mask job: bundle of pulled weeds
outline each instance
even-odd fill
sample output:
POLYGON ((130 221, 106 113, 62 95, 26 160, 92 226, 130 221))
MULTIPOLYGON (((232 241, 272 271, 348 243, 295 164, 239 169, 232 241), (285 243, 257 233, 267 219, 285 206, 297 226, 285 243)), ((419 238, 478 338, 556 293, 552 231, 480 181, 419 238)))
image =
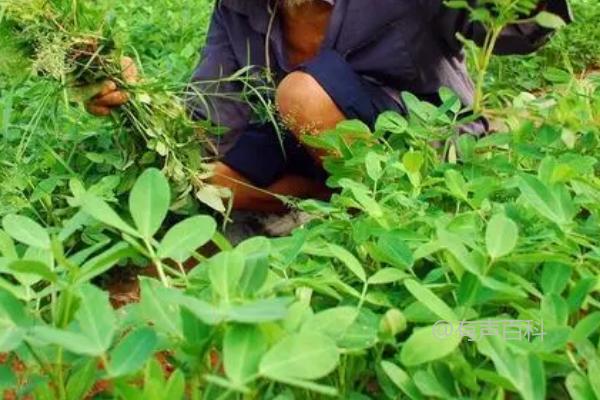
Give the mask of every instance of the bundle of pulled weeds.
MULTIPOLYGON (((52 79, 58 83, 57 100, 62 100, 66 91, 69 101, 81 103, 94 96, 102 85, 109 79, 128 92, 130 101, 113 114, 116 128, 126 130, 131 141, 127 146, 131 165, 135 167, 139 160, 159 160, 164 171, 171 179, 181 200, 181 204, 186 204, 190 194, 195 194, 198 199, 218 211, 225 211, 223 200, 228 195, 204 182, 210 175, 200 149, 211 144, 206 135, 212 130, 209 124, 203 121, 192 121, 185 105, 185 92, 191 88, 186 84, 180 87, 142 78, 133 83, 124 77, 122 66, 123 52, 112 37, 111 25, 105 17, 105 12, 97 2, 81 2, 74 0, 0 0, 0 23, 10 35, 9 39, 20 49, 20 56, 27 58, 34 73, 42 79, 52 79)), ((202 97, 202 93, 193 93, 198 97, 202 97)))

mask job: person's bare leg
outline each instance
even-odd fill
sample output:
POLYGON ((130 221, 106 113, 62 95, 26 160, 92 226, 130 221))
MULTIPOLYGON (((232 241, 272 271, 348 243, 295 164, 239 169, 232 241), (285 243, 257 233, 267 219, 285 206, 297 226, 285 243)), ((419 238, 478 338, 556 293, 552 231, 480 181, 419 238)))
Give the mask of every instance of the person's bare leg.
MULTIPOLYGON (((309 74, 297 71, 286 76, 277 88, 276 102, 279 112, 288 129, 301 141, 302 135, 318 135, 323 132, 334 128, 346 118, 329 95, 318 82, 309 74)), ((327 153, 318 149, 307 148, 320 164, 327 153)))
POLYGON ((272 213, 285 213, 289 209, 276 197, 272 193, 285 196, 290 196, 300 198, 310 198, 327 199, 330 192, 323 183, 311 180, 307 178, 295 175, 291 175, 285 176, 263 191, 253 187, 246 178, 225 164, 219 162, 215 164, 212 183, 216 185, 228 188, 233 192, 233 208, 237 210, 252 211, 272 213))
MULTIPOLYGON (((328 94, 311 75, 301 72, 292 72, 278 86, 276 100, 278 109, 288 128, 299 139, 306 134, 316 135, 333 128, 346 118, 328 94)), ((328 199, 332 192, 322 183, 301 176, 289 175, 284 177, 263 191, 255 189, 241 174, 222 163, 216 163, 213 184, 229 188, 234 193, 233 208, 239 210, 278 213, 284 213, 288 210, 282 202, 270 193, 301 198, 307 198, 328 199)), ((328 154, 320 150, 308 148, 317 162, 321 164, 322 158, 328 154)))

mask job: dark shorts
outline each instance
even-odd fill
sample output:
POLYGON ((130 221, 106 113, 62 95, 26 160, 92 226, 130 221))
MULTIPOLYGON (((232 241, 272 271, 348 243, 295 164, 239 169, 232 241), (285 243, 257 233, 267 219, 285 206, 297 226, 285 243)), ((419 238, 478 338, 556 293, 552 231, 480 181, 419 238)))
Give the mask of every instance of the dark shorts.
MULTIPOLYGON (((326 172, 318 166, 308 152, 291 133, 282 132, 279 136, 274 128, 268 125, 260 126, 255 125, 248 128, 234 145, 225 155, 221 161, 248 179, 252 184, 263 188, 271 185, 284 175, 293 174, 307 177, 316 180, 325 180, 327 176, 326 172)), ((384 89, 366 80, 356 73, 346 61, 335 51, 322 51, 319 56, 299 67, 299 70, 309 74, 321 85, 348 119, 358 119, 372 126, 380 113, 390 110, 401 111, 400 105, 386 93, 384 89)))

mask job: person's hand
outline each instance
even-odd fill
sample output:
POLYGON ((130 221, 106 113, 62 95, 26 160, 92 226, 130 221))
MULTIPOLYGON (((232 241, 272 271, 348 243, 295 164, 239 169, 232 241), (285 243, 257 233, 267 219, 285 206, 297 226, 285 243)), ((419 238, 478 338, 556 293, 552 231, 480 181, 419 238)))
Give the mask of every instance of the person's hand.
MULTIPOLYGON (((86 103, 87 110, 92 114, 98 116, 107 116, 111 114, 112 110, 125 104, 129 99, 129 94, 125 91, 119 88, 115 82, 111 80, 108 80, 103 83, 99 92, 86 103)), ((125 83, 135 83, 138 79, 138 71, 134 61, 130 57, 125 57, 121 59, 122 78, 125 83)))

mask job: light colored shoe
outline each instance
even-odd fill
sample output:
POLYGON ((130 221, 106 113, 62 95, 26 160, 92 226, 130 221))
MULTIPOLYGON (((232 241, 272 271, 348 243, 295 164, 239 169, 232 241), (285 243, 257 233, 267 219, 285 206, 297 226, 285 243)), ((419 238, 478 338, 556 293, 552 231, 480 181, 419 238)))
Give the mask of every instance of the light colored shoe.
POLYGON ((264 231, 270 236, 275 237, 281 237, 290 235, 294 230, 306 224, 317 217, 302 211, 295 211, 295 210, 283 215, 270 215, 263 217, 262 222, 264 227, 264 231))
POLYGON ((233 246, 236 246, 240 243, 252 237, 265 235, 264 228, 261 219, 265 217, 260 213, 245 211, 233 211, 230 215, 231 222, 227 224, 223 233, 224 235, 233 246))
POLYGON ((248 239, 256 236, 281 237, 290 235, 294 229, 303 226, 317 217, 302 211, 291 211, 286 214, 269 214, 246 211, 233 211, 230 216, 231 222, 227 225, 223 233, 230 243, 235 246, 248 239))

